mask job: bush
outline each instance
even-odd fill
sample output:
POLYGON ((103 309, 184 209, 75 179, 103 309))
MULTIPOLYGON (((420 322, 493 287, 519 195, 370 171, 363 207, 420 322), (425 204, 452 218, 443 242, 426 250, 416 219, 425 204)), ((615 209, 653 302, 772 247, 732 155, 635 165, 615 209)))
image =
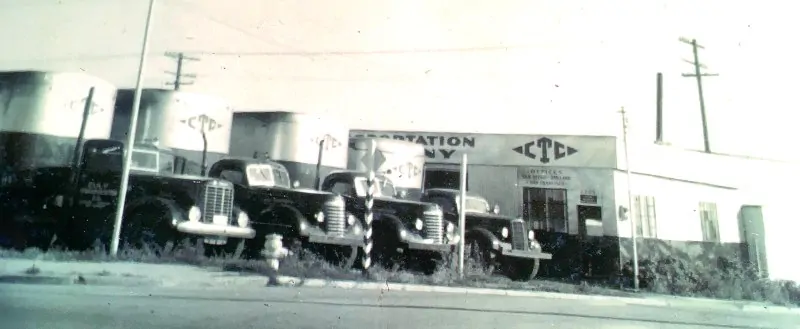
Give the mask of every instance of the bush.
POLYGON ((716 264, 712 264, 700 262, 691 263, 670 257, 666 257, 655 260, 645 260, 639 266, 640 287, 644 290, 664 294, 695 297, 703 297, 732 300, 745 300, 769 302, 780 305, 800 305, 800 287, 796 282, 774 281, 759 277, 757 270, 744 267, 738 262, 734 262, 723 258, 718 259, 716 264))

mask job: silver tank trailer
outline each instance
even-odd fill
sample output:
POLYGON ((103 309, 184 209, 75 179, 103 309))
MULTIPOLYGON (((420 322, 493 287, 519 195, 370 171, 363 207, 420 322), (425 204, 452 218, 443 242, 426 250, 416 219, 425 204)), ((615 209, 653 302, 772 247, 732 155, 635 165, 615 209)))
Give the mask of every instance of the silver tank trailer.
MULTIPOLYGON (((157 143, 159 147, 172 149, 176 155, 184 156, 190 161, 200 164, 202 160, 203 142, 201 131, 205 131, 207 143, 207 163, 209 167, 215 162, 228 155, 230 136, 232 125, 232 109, 226 100, 210 95, 162 89, 143 89, 135 138, 136 143, 157 143)), ((134 89, 121 89, 117 95, 111 138, 126 141, 131 117, 134 89)))
POLYGON ((97 77, 83 73, 32 71, 0 71, 0 171, 43 166, 65 166, 70 164, 79 134, 86 100, 91 86, 95 89, 85 132, 85 138, 109 139, 112 121, 116 87, 110 83, 97 77))
POLYGON ((424 146, 412 142, 383 138, 359 137, 350 137, 348 160, 348 170, 367 171, 368 169, 363 160, 369 151, 370 144, 374 142, 376 146, 376 171, 390 178, 399 192, 405 192, 406 199, 419 200, 422 192, 425 160, 425 150, 424 146))
POLYGON ((282 111, 266 111, 264 112, 240 112, 234 113, 232 137, 230 147, 231 155, 245 157, 264 157, 266 153, 270 158, 283 164, 289 172, 294 184, 300 187, 317 189, 320 181, 331 171, 345 169, 347 164, 347 146, 349 129, 343 124, 330 117, 320 115, 282 111), (319 164, 319 173, 316 171, 319 164))

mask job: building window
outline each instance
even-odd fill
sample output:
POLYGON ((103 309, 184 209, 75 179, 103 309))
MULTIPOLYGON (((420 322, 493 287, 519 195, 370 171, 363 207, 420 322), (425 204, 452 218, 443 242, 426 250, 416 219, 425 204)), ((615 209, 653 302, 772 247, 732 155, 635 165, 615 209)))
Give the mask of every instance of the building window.
POLYGON ((533 229, 564 233, 568 232, 566 193, 566 189, 550 189, 525 187, 523 190, 523 218, 530 223, 533 229))
POLYGON ((637 233, 638 237, 653 238, 657 238, 656 214, 655 209, 655 199, 651 196, 643 196, 639 195, 634 197, 633 211, 634 211, 633 215, 636 221, 637 233))
POLYGON ((699 211, 701 223, 701 227, 703 236, 703 241, 712 242, 720 242, 717 208, 716 203, 700 202, 699 207, 699 211))

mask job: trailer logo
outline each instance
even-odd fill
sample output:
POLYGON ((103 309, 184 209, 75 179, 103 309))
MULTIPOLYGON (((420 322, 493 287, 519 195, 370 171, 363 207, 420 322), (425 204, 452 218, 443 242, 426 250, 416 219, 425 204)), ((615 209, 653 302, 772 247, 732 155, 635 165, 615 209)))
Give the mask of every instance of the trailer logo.
POLYGON ((105 183, 89 182, 87 185, 79 190, 81 194, 90 196, 89 199, 84 199, 79 201, 79 204, 86 207, 97 208, 103 208, 110 205, 112 203, 105 201, 103 197, 113 197, 117 196, 117 190, 110 187, 110 183, 105 183))
POLYGON ((222 127, 222 125, 212 118, 205 114, 199 115, 180 120, 180 122, 185 124, 191 128, 197 130, 203 131, 210 132, 217 129, 222 127))
POLYGON ((331 150, 342 146, 341 142, 330 134, 325 134, 325 135, 312 138, 311 142, 318 146, 322 144, 322 149, 325 151, 331 150))
MULTIPOLYGON (((83 110, 89 97, 83 97, 83 98, 69 102, 66 106, 71 110, 83 110)), ((104 112, 104 108, 97 104, 96 102, 92 101, 90 106, 89 113, 91 115, 98 113, 104 112)))
POLYGON ((558 160, 574 154, 578 152, 578 150, 572 147, 546 137, 542 137, 537 140, 529 142, 521 146, 513 148, 512 150, 531 159, 536 159, 537 155, 534 151, 534 149, 539 149, 539 158, 540 162, 546 164, 550 162, 550 150, 552 150, 553 159, 558 160))
POLYGON ((409 162, 404 164, 393 166, 385 171, 384 175, 396 175, 396 177, 400 179, 407 178, 419 177, 422 173, 422 169, 413 163, 409 162))

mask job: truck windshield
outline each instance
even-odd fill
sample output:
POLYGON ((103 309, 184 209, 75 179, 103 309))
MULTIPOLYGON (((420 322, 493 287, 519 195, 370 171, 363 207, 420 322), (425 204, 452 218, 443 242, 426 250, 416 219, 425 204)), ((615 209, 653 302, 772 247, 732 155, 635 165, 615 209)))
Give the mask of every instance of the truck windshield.
MULTIPOLYGON (((375 196, 383 196, 394 197, 395 193, 395 187, 391 181, 383 178, 378 177, 375 182, 379 187, 375 196)), ((365 196, 368 187, 367 183, 366 178, 362 177, 356 177, 354 180, 355 184, 356 192, 359 196, 365 196)))
POLYGON ((288 172, 273 167, 269 165, 251 165, 247 167, 248 182, 252 186, 258 186, 271 187, 275 186, 284 187, 290 187, 290 180, 288 172))
MULTIPOLYGON (((489 213, 492 211, 488 201, 482 198, 476 197, 467 196, 466 201, 466 212, 483 213, 489 213)), ((460 207, 460 198, 456 196, 456 204, 460 207)))
POLYGON ((131 169, 134 170, 150 172, 158 172, 158 151, 140 150, 136 150, 136 148, 131 156, 131 169))

